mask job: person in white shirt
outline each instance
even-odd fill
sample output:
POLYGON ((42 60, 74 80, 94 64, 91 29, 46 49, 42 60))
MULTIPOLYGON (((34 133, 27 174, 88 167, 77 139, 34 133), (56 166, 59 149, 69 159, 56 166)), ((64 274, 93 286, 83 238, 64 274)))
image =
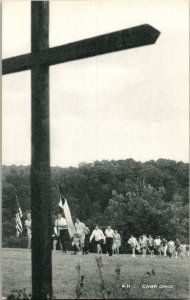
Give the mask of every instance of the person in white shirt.
POLYGON ((95 228, 92 233, 90 237, 90 243, 94 237, 95 241, 95 242, 97 246, 97 253, 100 254, 102 253, 102 249, 101 247, 105 242, 105 237, 102 230, 100 229, 99 228, 97 224, 95 227, 95 228))
POLYGON ((68 228, 66 219, 62 217, 62 214, 60 213, 58 213, 58 217, 55 222, 54 233, 55 233, 57 237, 61 247, 64 252, 66 253, 66 244, 65 244, 67 232, 67 228, 68 228))
POLYGON ((84 248, 85 238, 85 224, 81 222, 80 221, 77 217, 75 225, 76 232, 79 236, 80 242, 80 252, 82 252, 84 248))
POLYGON ((135 257, 135 250, 138 245, 137 239, 131 234, 131 236, 129 240, 128 241, 128 245, 129 243, 132 249, 132 257, 136 258, 135 257))
POLYGON ((141 249, 142 255, 142 257, 146 257, 147 245, 147 238, 146 234, 142 234, 144 235, 140 236, 139 240, 139 244, 141 249))
POLYGON ((163 237, 161 241, 161 249, 164 255, 165 258, 167 255, 167 247, 168 249, 167 243, 168 243, 166 239, 163 237))
POLYGON ((150 234, 147 240, 147 246, 150 253, 150 257, 154 257, 154 240, 150 234))
POLYGON ((171 240, 168 242, 168 253, 169 257, 174 257, 175 253, 175 242, 171 240))
POLYGON ((154 240, 154 248, 157 255, 159 254, 161 257, 161 241, 160 236, 157 236, 154 240))
POLYGON ((112 250, 113 240, 115 235, 113 229, 112 231, 111 226, 108 226, 106 230, 105 229, 106 243, 106 248, 109 255, 110 256, 112 256, 112 250))
POLYGON ((28 250, 31 249, 31 242, 32 234, 32 230, 31 225, 32 227, 31 220, 31 215, 29 212, 27 215, 27 219, 25 221, 25 225, 27 229, 28 243, 28 250))

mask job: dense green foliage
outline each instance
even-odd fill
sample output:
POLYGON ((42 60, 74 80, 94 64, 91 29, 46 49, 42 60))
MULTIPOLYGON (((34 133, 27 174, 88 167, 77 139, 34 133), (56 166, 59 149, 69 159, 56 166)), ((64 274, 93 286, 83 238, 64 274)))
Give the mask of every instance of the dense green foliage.
MULTIPOLYGON (((78 168, 70 167, 71 168, 51 167, 51 188, 52 210, 52 219, 56 215, 58 208, 59 195, 57 187, 58 180, 64 188, 65 195, 68 200, 73 218, 79 217, 84 222, 92 229, 95 223, 100 224, 104 229, 106 225, 110 224, 121 232, 123 240, 123 248, 127 247, 126 241, 131 232, 137 235, 144 233, 155 235, 159 234, 164 236, 168 239, 175 239, 177 236, 181 241, 188 242, 189 230, 189 201, 188 197, 189 189, 189 164, 170 160, 160 159, 156 161, 151 160, 144 163, 134 161, 133 159, 110 161, 97 161, 91 164, 81 163, 78 168)), ((22 235, 20 239, 16 238, 15 227, 15 194, 17 194, 25 218, 27 213, 30 209, 30 166, 2 166, 2 196, 3 247, 21 247, 26 245, 26 231, 22 235)))

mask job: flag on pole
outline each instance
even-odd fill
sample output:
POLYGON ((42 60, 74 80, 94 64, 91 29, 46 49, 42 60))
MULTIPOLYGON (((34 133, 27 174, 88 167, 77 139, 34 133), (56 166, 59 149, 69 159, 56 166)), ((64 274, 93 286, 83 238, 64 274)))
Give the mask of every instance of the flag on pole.
POLYGON ((60 198, 60 200, 58 206, 62 208, 64 212, 65 218, 67 222, 69 234, 72 239, 73 235, 74 237, 75 229, 72 219, 69 207, 67 200, 64 196, 59 186, 60 198))
POLYGON ((16 233, 17 237, 19 237, 23 230, 22 221, 21 219, 23 215, 22 212, 21 208, 20 208, 17 195, 16 196, 16 214, 15 218, 16 224, 16 233))

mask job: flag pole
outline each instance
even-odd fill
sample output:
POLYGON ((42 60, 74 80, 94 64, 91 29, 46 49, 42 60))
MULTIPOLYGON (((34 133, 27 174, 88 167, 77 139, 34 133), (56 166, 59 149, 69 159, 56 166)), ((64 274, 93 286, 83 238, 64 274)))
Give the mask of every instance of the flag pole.
POLYGON ((62 190, 62 188, 59 183, 60 182, 56 182, 60 193, 60 200, 59 205, 63 210, 65 218, 67 222, 69 235, 70 235, 70 238, 72 238, 74 234, 75 230, 75 229, 72 219, 70 211, 66 197, 65 198, 64 194, 62 190), (64 205, 63 203, 64 200, 64 205))
MULTIPOLYGON (((56 181, 57 189, 58 187, 59 197, 61 197, 61 193, 59 183, 59 181, 56 181)), ((56 225, 57 229, 57 238, 58 236, 58 212, 57 215, 57 227, 56 225)), ((60 242, 60 236, 59 239, 59 245, 62 250, 61 240, 60 242)))

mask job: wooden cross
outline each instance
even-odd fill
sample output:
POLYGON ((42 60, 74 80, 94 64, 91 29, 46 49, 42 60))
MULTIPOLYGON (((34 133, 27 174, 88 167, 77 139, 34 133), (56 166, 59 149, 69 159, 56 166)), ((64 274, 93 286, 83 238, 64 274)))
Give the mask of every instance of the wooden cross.
POLYGON ((50 190, 50 148, 49 144, 50 140, 49 133, 49 66, 56 64, 113 52, 151 44, 155 43, 160 33, 159 31, 147 24, 83 40, 57 47, 49 48, 49 1, 31 1, 32 11, 32 49, 31 53, 2 60, 2 73, 7 74, 27 70, 31 70, 32 92, 32 148, 31 171, 31 201, 32 223, 32 295, 33 299, 46 299, 52 296, 52 279, 51 246, 51 213, 50 190))

